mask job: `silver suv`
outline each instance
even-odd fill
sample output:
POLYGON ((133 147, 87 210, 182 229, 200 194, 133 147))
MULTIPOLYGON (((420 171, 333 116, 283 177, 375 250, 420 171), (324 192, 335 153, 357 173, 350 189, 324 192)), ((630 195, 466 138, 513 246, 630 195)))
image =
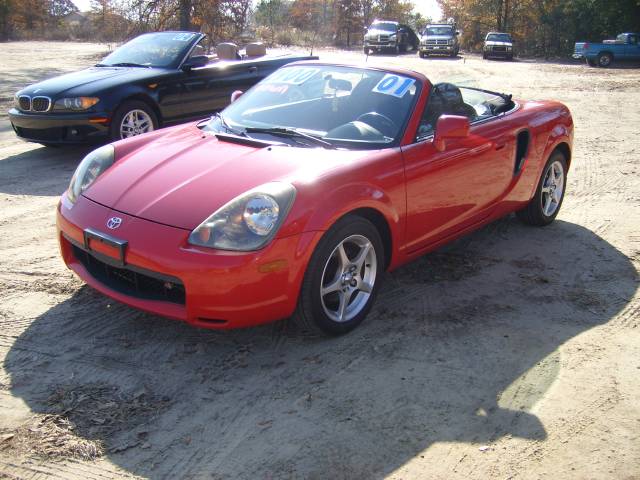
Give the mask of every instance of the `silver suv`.
POLYGON ((429 24, 423 32, 420 43, 419 52, 420 57, 424 58, 432 54, 447 55, 454 57, 458 55, 460 47, 459 46, 458 36, 460 32, 456 30, 456 24, 429 24))
POLYGON ((485 39, 483 49, 483 58, 486 59, 490 57, 496 57, 505 58, 512 61, 514 54, 513 40, 509 33, 495 32, 489 32, 485 39))

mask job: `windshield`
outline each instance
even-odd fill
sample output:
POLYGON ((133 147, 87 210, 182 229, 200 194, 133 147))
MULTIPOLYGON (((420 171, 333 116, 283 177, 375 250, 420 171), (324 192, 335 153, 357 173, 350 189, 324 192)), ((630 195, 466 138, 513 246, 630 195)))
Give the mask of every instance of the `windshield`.
POLYGON ((371 25, 370 29, 381 30, 391 32, 395 32, 397 29, 397 24, 390 22, 376 22, 371 25))
MULTIPOLYGON (((222 116, 213 117, 203 128, 207 131, 239 134, 262 140, 283 141, 283 133, 299 132, 320 139, 334 147, 354 149, 385 148, 398 142, 419 92, 420 82, 415 78, 381 71, 350 67, 318 65, 299 65, 282 68, 263 80, 222 112, 222 116)), ((311 142, 299 135, 293 141, 298 144, 317 146, 319 142, 311 142)))
POLYGON ((513 41, 512 40, 509 34, 489 34, 486 39, 487 41, 491 41, 506 42, 510 43, 513 41))
POLYGON ((453 35, 453 28, 450 26, 434 26, 432 27, 427 27, 423 33, 423 35, 445 35, 449 36, 453 35))
POLYGON ((167 67, 177 64, 182 58, 191 45, 192 41, 197 34, 193 33, 179 32, 161 32, 141 35, 126 43, 107 56, 98 66, 119 66, 167 67))

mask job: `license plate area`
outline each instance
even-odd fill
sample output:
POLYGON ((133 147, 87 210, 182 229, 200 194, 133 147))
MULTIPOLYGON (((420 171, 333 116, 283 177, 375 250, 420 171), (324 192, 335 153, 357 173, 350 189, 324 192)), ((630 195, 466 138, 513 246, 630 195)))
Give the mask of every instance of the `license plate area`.
POLYGON ((88 228, 83 231, 83 239, 84 247, 87 252, 94 252, 108 258, 113 261, 114 265, 121 266, 125 266, 125 253, 128 242, 117 238, 105 233, 89 228, 88 228))

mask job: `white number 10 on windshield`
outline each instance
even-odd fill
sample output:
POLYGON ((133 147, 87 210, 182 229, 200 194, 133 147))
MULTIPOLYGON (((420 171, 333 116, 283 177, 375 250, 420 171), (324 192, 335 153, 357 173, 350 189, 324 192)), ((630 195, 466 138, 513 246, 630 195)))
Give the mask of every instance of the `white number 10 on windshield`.
POLYGON ((392 74, 386 74, 378 84, 371 91, 401 98, 404 96, 411 86, 415 83, 415 79, 400 76, 392 74))

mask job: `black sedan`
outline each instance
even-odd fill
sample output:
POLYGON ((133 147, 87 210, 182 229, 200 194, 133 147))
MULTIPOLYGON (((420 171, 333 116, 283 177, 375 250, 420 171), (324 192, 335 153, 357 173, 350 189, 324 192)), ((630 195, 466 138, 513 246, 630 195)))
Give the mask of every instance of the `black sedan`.
POLYGON ((264 55, 259 48, 246 52, 253 56, 240 56, 231 44, 224 44, 225 48, 219 48, 218 57, 205 55, 205 34, 190 32, 159 32, 141 35, 123 45, 91 68, 46 80, 24 88, 15 95, 15 107, 9 111, 9 117, 16 134, 22 139, 48 145, 85 143, 126 138, 169 125, 202 118, 227 106, 233 91, 247 89, 283 65, 297 60, 316 59, 317 57, 282 55, 264 55))

